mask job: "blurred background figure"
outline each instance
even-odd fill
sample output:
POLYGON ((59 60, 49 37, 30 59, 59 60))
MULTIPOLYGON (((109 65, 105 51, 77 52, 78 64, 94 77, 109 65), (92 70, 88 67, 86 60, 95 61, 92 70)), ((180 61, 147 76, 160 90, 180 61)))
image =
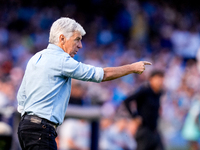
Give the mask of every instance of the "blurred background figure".
POLYGON ((89 122, 86 121, 81 119, 66 119, 62 125, 59 130, 59 150, 89 150, 90 146, 90 126, 89 122))
POLYGON ((183 126, 182 133, 183 138, 189 141, 189 146, 191 150, 199 150, 198 140, 200 139, 200 95, 195 95, 193 99, 191 103, 192 103, 185 120, 185 122, 183 126))
POLYGON ((100 149, 103 150, 135 150, 136 148, 136 143, 132 136, 131 135, 128 131, 127 129, 128 119, 125 117, 115 117, 115 120, 113 124, 105 129, 103 135, 101 135, 100 142, 100 149))
POLYGON ((163 150, 164 148, 163 146, 161 137, 157 128, 158 124, 158 121, 160 114, 161 109, 160 104, 160 99, 162 92, 164 75, 163 71, 159 70, 153 70, 150 75, 148 83, 144 84, 141 88, 131 95, 124 100, 124 103, 128 111, 131 115, 133 117, 140 117, 141 119, 141 124, 138 129, 135 137, 137 142, 137 150, 163 150), (136 108, 137 112, 133 112, 132 110, 131 103, 132 101, 136 102, 136 108))
MULTIPOLYGON (((191 99, 191 101, 189 109, 187 114, 186 115, 182 130, 182 134, 183 138, 189 142, 189 148, 192 150, 199 150, 200 147, 198 141, 199 143, 200 135, 200 97, 199 93, 197 94, 195 94, 191 99)), ((200 48, 199 48, 196 56, 197 62, 197 67, 199 74, 200 72, 200 48)))
POLYGON ((0 150, 10 150, 12 146, 12 128, 7 124, 3 122, 0 122, 0 150))
MULTIPOLYGON (((142 121, 141 117, 136 117, 134 118, 129 120, 128 124, 127 125, 127 131, 131 136, 131 138, 132 136, 135 141, 136 134, 138 130, 138 129, 140 126, 142 122, 142 121)), ((137 147, 137 142, 136 145, 137 147)))
POLYGON ((105 149, 103 148, 107 147, 108 143, 107 139, 105 138, 107 138, 107 134, 109 133, 107 133, 109 129, 113 123, 113 118, 112 120, 109 116, 109 118, 105 117, 103 117, 100 122, 100 128, 99 143, 99 148, 101 149, 105 149))

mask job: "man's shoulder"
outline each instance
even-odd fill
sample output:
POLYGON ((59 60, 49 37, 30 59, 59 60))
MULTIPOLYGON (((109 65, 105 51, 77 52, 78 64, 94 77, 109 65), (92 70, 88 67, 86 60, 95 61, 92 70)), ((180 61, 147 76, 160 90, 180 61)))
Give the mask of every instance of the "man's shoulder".
POLYGON ((150 87, 148 82, 144 82, 143 85, 142 83, 138 89, 139 90, 148 90, 150 87))
POLYGON ((150 86, 148 82, 146 82, 142 84, 136 91, 136 93, 140 94, 145 96, 144 93, 148 93, 150 90, 150 86))
POLYGON ((48 56, 59 58, 59 59, 62 58, 70 57, 69 54, 68 54, 63 51, 64 52, 60 51, 59 51, 52 49, 46 49, 48 48, 44 49, 36 53, 35 55, 39 55, 37 54, 42 55, 40 54, 45 55, 50 55, 48 56))

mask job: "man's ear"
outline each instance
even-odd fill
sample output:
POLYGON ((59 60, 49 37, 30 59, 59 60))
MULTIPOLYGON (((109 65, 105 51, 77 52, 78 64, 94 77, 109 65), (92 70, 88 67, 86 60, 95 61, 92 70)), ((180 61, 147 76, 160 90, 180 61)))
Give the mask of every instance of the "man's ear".
POLYGON ((65 44, 66 37, 65 39, 65 37, 62 33, 59 37, 59 43, 64 44, 65 44))

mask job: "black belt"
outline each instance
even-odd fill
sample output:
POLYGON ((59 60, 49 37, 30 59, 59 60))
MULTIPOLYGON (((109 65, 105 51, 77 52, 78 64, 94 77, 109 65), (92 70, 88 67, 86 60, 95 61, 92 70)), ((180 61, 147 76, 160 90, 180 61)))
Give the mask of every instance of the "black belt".
POLYGON ((27 115, 25 114, 22 118, 22 119, 29 120, 29 121, 34 123, 41 124, 41 123, 46 124, 52 126, 55 130, 57 127, 58 126, 54 123, 46 119, 38 117, 39 116, 33 115, 27 115))

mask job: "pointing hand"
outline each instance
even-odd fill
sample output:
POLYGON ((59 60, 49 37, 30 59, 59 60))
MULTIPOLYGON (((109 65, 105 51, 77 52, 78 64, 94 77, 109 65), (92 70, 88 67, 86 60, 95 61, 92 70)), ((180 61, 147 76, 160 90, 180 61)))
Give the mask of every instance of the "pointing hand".
POLYGON ((152 65, 152 63, 147 61, 139 61, 141 62, 137 62, 132 64, 133 68, 133 73, 142 74, 145 69, 145 65, 152 65))

